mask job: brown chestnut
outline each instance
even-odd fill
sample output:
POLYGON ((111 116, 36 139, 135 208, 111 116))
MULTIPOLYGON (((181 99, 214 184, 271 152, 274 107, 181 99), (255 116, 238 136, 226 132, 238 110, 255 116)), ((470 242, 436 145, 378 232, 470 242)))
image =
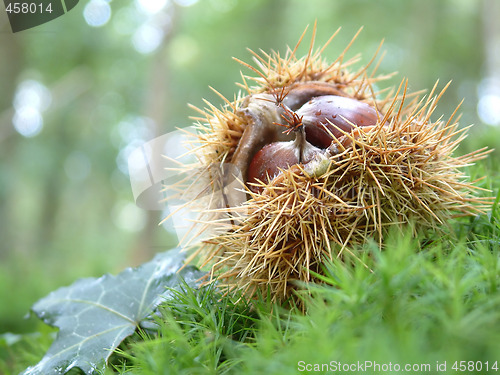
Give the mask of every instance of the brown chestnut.
POLYGON ((263 188, 255 184, 261 181, 266 183, 272 180, 281 173, 280 170, 286 169, 294 165, 301 163, 305 164, 313 160, 315 156, 324 152, 307 142, 305 138, 304 128, 300 125, 300 129, 295 130, 296 137, 294 141, 282 142, 274 142, 266 145, 255 154, 252 159, 248 168, 247 181, 250 190, 254 192, 261 192, 263 188))
POLYGON ((311 144, 324 149, 330 146, 333 139, 332 137, 339 138, 344 135, 341 131, 350 132, 353 128, 353 124, 359 127, 376 125, 379 115, 376 109, 366 103, 351 98, 331 95, 326 95, 313 98, 296 111, 297 116, 302 116, 302 122, 305 128, 306 138, 311 144))
POLYGON ((249 165, 247 181, 249 184, 250 191, 258 192, 262 190, 259 186, 251 185, 258 182, 258 181, 267 182, 271 180, 280 173, 279 169, 285 169, 291 166, 299 163, 298 149, 294 148, 293 141, 289 142, 274 142, 267 145, 257 152, 249 165))

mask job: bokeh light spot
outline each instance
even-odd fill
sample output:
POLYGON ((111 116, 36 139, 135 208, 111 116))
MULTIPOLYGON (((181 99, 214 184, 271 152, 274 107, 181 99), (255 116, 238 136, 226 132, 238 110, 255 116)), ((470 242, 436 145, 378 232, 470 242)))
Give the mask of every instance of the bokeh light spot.
POLYGON ((481 121, 489 125, 498 126, 500 125, 500 95, 489 94, 481 97, 478 103, 477 108, 478 116, 480 117, 481 121))
POLYGON ((134 47, 139 53, 146 54, 150 53, 156 50, 160 45, 163 39, 164 34, 163 30, 159 27, 152 25, 148 24, 144 24, 136 31, 132 37, 132 42, 134 47))
POLYGON ((87 24, 93 27, 100 27, 106 24, 110 20, 111 16, 111 8, 108 2, 104 0, 92 0, 85 6, 83 14, 87 24))
POLYGON ((13 105, 16 110, 29 106, 37 109, 41 111, 46 110, 49 106, 52 100, 50 92, 44 85, 39 82, 35 80, 30 79, 22 82, 18 87, 14 98, 13 105))
POLYGON ((155 14, 159 12, 167 5, 168 1, 166 0, 136 0, 136 2, 139 8, 140 9, 144 12, 151 15, 155 14))
POLYGON ((26 106, 16 111, 13 118, 13 123, 14 127, 18 133, 25 137, 33 137, 40 133, 43 127, 43 118, 39 110, 33 107, 26 106))

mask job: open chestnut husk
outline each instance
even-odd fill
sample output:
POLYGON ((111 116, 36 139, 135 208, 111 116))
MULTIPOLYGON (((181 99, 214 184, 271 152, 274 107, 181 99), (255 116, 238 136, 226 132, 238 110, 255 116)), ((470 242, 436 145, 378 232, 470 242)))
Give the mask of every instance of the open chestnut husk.
POLYGON ((342 258, 347 251, 356 259, 356 246, 373 239, 383 249, 384 239, 390 228, 407 226, 411 222, 415 231, 438 231, 447 220, 456 215, 475 215, 485 209, 492 199, 476 197, 475 192, 478 188, 468 179, 462 168, 488 155, 488 150, 479 150, 464 156, 455 156, 454 152, 465 135, 466 129, 460 129, 452 114, 449 120, 431 120, 437 103, 447 87, 436 93, 436 85, 425 98, 408 93, 406 80, 398 88, 378 92, 376 88, 390 76, 368 72, 369 65, 351 71, 355 60, 348 60, 343 54, 331 65, 321 55, 326 46, 315 51, 312 45, 305 57, 296 56, 297 48, 288 50, 285 55, 274 53, 257 55, 257 67, 242 63, 256 74, 253 78, 245 76, 242 86, 247 92, 221 109, 212 106, 202 111, 197 125, 199 133, 194 136, 201 145, 195 151, 201 169, 229 163, 241 172, 240 190, 246 191, 246 199, 238 208, 224 204, 213 212, 228 211, 227 221, 215 220, 203 224, 225 228, 200 245, 193 256, 200 254, 206 263, 212 265, 211 276, 231 290, 241 290, 249 296, 269 293, 272 300, 283 301, 294 297, 293 291, 303 282, 315 281, 315 274, 322 274, 325 259, 342 258), (241 214, 237 220, 233 214, 236 210, 241 214))

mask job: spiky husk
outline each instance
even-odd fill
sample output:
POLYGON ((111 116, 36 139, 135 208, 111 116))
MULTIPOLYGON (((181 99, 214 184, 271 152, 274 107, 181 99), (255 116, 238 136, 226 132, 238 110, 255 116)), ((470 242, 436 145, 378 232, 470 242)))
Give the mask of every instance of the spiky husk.
MULTIPOLYGON (((261 193, 252 192, 241 182, 249 197, 238 210, 245 213, 242 219, 230 221, 230 228, 204 242, 196 253, 201 253, 206 263, 212 263, 212 275, 230 287, 244 290, 250 296, 257 292, 270 293, 273 299, 281 301, 289 297, 297 281, 311 281, 311 271, 321 272, 320 264, 327 258, 340 257, 368 239, 375 239, 382 246, 384 236, 391 227, 416 223, 415 231, 440 229, 452 216, 477 214, 489 201, 474 195, 476 188, 464 173, 464 167, 484 157, 488 151, 483 150, 457 157, 452 154, 466 134, 466 128, 459 128, 454 112, 448 121, 430 119, 447 86, 436 95, 437 83, 428 96, 407 93, 407 82, 403 81, 399 87, 376 92, 373 84, 390 76, 375 76, 376 66, 368 76, 367 71, 374 61, 354 72, 349 70, 359 57, 344 61, 344 55, 351 43, 334 63, 329 64, 322 59, 322 53, 333 37, 319 50, 313 52, 314 31, 308 55, 301 58, 296 57, 297 46, 283 57, 278 54, 253 53, 256 67, 241 63, 256 73, 256 77, 243 76, 242 88, 247 92, 231 102, 224 98, 226 104, 221 110, 208 103, 197 125, 200 133, 195 136, 202 146, 195 151, 202 165, 230 163, 244 131, 251 120, 244 114, 245 98, 259 93, 286 92, 287 88, 319 81, 330 84, 347 96, 370 104, 382 114, 376 125, 367 130, 357 129, 336 141, 338 151, 323 168, 312 171, 300 164, 287 169, 266 185, 261 193)), ((214 220, 213 225, 220 225, 220 220, 214 220)))

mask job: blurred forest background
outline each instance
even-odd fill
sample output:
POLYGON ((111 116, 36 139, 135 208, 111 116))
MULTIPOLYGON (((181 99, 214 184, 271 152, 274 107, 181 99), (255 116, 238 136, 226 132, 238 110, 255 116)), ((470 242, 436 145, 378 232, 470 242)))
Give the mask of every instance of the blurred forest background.
MULTIPOLYGON (((0 10, 0 332, 31 332, 36 322, 22 319, 33 303, 55 288, 72 283, 77 278, 118 272, 128 266, 134 266, 175 245, 177 239, 169 229, 158 225, 162 212, 142 210, 135 206, 128 178, 127 155, 139 144, 179 127, 190 126, 189 116, 197 114, 186 103, 204 107, 203 98, 219 106, 223 102, 208 87, 212 86, 229 98, 233 97, 242 68, 231 56, 250 61, 248 49, 285 51, 286 45, 294 46, 306 26, 318 21, 317 47, 321 46, 340 25, 343 29, 324 54, 333 61, 360 27, 365 27, 347 56, 363 53, 362 62, 367 63, 383 38, 386 55, 379 69, 380 73, 401 72, 387 84, 396 85, 407 76, 412 91, 428 88, 439 78, 441 87, 450 80, 454 80, 436 113, 449 115, 463 98, 461 125, 475 124, 461 152, 484 146, 494 147, 500 139, 500 13, 500 0, 365 0, 81 0, 75 8, 60 18, 30 30, 12 34, 3 5, 0 10)), ((495 152, 484 165, 497 183, 499 153, 495 152)), ((306 52, 310 36, 309 32, 300 51, 306 52)))

